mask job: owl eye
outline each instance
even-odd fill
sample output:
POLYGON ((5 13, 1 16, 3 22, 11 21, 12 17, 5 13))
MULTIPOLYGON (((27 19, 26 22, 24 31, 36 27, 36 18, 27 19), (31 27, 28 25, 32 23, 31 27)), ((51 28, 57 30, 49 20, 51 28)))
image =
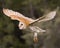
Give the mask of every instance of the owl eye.
POLYGON ((23 25, 22 23, 21 25, 23 25))

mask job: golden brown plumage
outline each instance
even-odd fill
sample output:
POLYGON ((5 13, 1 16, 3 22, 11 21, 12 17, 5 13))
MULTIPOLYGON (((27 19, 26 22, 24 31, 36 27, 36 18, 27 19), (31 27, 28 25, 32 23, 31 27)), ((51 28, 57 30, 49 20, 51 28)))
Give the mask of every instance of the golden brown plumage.
POLYGON ((50 20, 54 18, 56 14, 56 11, 53 11, 49 13, 46 15, 44 15, 44 16, 37 19, 36 20, 26 17, 20 13, 16 12, 15 11, 3 8, 3 13, 7 16, 11 18, 13 20, 18 20, 20 23, 21 25, 21 23, 25 25, 24 26, 22 25, 20 26, 19 24, 19 29, 21 26, 22 28, 20 29, 25 29, 28 25, 29 27, 29 24, 36 22, 36 21, 41 22, 50 20), (22 27, 22 26, 23 26, 24 27, 22 27))
POLYGON ((13 20, 18 20, 19 22, 19 26, 18 24, 20 30, 21 29, 26 29, 28 25, 29 27, 34 33, 34 39, 33 37, 34 42, 38 42, 37 33, 41 32, 45 32, 46 31, 36 26, 29 26, 29 25, 34 23, 37 22, 42 22, 46 21, 51 20, 55 17, 56 13, 56 11, 53 11, 41 17, 40 17, 37 19, 36 20, 26 17, 20 13, 16 12, 15 11, 3 8, 3 13, 7 16, 11 18, 13 20))

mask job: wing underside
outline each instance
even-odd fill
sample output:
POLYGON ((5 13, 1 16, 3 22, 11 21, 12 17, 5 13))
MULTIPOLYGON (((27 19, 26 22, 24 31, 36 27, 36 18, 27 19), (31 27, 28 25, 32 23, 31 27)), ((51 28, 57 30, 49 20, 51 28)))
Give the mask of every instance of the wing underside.
POLYGON ((12 20, 16 20, 20 21, 19 17, 20 18, 23 18, 24 21, 24 19, 29 21, 34 22, 34 20, 30 18, 26 17, 20 13, 18 12, 12 11, 14 10, 4 9, 3 7, 3 12, 6 16, 11 17, 12 20))
POLYGON ((35 20, 32 24, 39 22, 45 22, 53 19, 56 15, 56 11, 53 11, 49 13, 35 20))

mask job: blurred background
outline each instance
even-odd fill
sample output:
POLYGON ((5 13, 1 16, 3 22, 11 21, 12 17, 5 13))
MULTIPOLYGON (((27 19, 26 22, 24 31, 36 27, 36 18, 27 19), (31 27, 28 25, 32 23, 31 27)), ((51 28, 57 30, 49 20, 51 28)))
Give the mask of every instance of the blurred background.
MULTIPOLYGON (((2 9, 3 7, 6 8, 16 11, 21 13, 27 17, 29 17, 35 19, 36 19, 43 16, 45 14, 51 11, 57 9, 55 8, 60 7, 60 4, 60 0, 0 0, 0 48, 34 48, 33 45, 34 47, 33 36, 33 35, 29 29, 28 31, 28 27, 26 30, 19 30, 18 25, 19 22, 17 21, 11 20, 10 18, 3 14, 2 9)), ((60 48, 60 8, 59 9, 56 15, 56 16, 53 20, 41 23, 35 23, 34 25, 38 26, 43 29, 47 30, 47 32, 45 33, 40 33, 38 36, 39 40, 37 44, 37 47, 35 48, 60 48)))

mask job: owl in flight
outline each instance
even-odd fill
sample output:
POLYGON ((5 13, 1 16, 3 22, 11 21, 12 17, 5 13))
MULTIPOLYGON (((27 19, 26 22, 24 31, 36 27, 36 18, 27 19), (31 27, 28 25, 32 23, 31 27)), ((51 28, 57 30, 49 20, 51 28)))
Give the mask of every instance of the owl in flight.
POLYGON ((35 20, 30 18, 26 17, 20 13, 18 12, 16 12, 12 10, 3 8, 3 13, 7 16, 11 18, 13 20, 18 20, 19 22, 19 26, 18 24, 19 29, 25 29, 31 24, 37 22, 42 22, 50 20, 54 18, 56 14, 56 11, 53 11, 49 13, 48 14, 41 17, 35 20))
POLYGON ((29 26, 31 25, 38 22, 42 22, 51 20, 55 17, 56 13, 56 11, 53 11, 41 17, 40 17, 37 19, 36 20, 26 17, 20 13, 18 12, 13 11, 13 10, 3 8, 3 13, 7 16, 11 18, 13 20, 18 20, 19 21, 19 25, 18 26, 20 30, 26 29, 28 26, 34 33, 34 40, 37 41, 37 33, 41 32, 45 32, 46 31, 36 26, 29 26))

